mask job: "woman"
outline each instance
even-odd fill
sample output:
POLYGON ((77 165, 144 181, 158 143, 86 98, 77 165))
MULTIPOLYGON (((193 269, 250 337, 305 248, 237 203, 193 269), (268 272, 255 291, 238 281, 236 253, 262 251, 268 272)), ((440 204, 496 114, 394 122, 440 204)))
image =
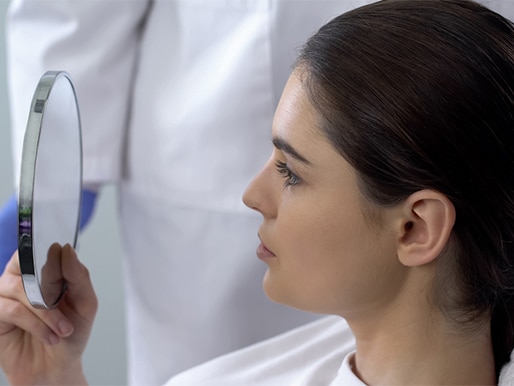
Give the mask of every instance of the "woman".
MULTIPOLYGON (((201 366, 171 380, 169 384, 248 384, 253 382, 285 384, 498 384, 498 374, 512 351, 514 270, 514 76, 514 26, 504 18, 469 0, 387 0, 340 15, 320 29, 305 45, 278 106, 272 131, 274 149, 268 162, 244 193, 245 204, 263 214, 257 254, 268 266, 263 288, 270 299, 293 307, 345 318, 355 338, 355 350, 342 322, 324 321, 201 366), (277 370, 275 363, 288 364, 277 370)), ((70 288, 59 309, 48 312, 30 309, 23 295, 16 259, 12 260, 0 281, 0 362, 12 383, 73 383, 85 381, 80 359, 98 305, 85 268, 77 261, 73 250, 65 246, 63 271, 70 288)))

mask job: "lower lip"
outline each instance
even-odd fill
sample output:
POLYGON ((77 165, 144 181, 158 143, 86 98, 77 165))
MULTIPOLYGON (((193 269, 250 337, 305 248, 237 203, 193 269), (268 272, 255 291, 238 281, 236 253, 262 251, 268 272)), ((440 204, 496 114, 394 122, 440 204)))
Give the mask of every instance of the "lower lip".
POLYGON ((257 248, 256 253, 260 260, 265 260, 277 257, 270 251, 261 243, 257 248))

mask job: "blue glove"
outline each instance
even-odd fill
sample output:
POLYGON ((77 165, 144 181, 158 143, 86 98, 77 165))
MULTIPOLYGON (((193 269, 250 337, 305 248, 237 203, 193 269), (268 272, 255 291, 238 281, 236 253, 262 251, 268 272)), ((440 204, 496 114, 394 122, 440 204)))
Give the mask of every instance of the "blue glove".
MULTIPOLYGON (((0 209, 0 274, 2 274, 8 262, 18 247, 18 208, 16 195, 14 194, 0 209)), ((87 224, 91 218, 93 213, 98 193, 90 190, 82 190, 82 200, 80 224, 79 229, 82 230, 87 224)))
POLYGON ((79 229, 82 230, 89 222, 92 216, 95 207, 98 191, 84 190, 82 192, 81 215, 79 229))
POLYGON ((0 274, 4 272, 5 267, 15 251, 18 247, 18 213, 17 198, 15 194, 13 194, 0 210, 0 274))

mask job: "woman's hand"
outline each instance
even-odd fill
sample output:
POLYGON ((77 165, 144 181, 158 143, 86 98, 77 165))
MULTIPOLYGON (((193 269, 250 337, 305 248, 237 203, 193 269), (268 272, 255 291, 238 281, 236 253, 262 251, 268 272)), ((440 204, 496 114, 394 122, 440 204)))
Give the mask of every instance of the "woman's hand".
POLYGON ((68 245, 56 250, 61 254, 62 272, 67 284, 67 290, 56 308, 51 310, 34 309, 29 303, 24 292, 17 253, 12 257, 0 279, 0 364, 6 376, 11 384, 64 384, 69 385, 86 383, 82 368, 82 355, 89 337, 98 305, 87 268, 79 262, 74 249, 68 245))

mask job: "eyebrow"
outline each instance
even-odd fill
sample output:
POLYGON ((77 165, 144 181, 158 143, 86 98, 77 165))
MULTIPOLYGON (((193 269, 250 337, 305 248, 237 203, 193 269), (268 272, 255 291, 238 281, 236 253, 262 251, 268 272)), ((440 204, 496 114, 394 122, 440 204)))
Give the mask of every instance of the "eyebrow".
POLYGON ((293 146, 283 139, 277 137, 273 137, 272 142, 273 144, 277 149, 282 151, 290 155, 294 158, 308 165, 312 165, 312 163, 296 151, 293 146))

